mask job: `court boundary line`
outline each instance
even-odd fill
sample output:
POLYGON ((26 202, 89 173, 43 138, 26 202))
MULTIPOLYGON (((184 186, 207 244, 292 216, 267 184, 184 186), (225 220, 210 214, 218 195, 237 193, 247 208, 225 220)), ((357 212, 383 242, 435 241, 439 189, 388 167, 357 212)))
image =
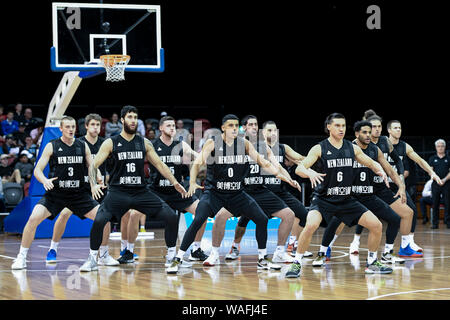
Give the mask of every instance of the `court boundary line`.
POLYGON ((418 292, 437 291, 446 290, 450 290, 450 288, 436 288, 434 289, 423 289, 419 290, 407 291, 393 293, 382 295, 377 296, 368 298, 365 300, 375 300, 381 298, 397 295, 406 294, 416 293, 418 292))

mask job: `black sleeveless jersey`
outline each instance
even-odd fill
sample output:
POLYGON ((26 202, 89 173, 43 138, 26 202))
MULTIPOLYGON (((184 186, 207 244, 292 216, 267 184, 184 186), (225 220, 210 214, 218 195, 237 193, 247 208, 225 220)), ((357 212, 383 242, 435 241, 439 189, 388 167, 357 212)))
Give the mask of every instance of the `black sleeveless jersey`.
MULTIPOLYGON (((248 191, 253 192, 265 189, 264 180, 265 175, 260 171, 262 171, 258 163, 249 157, 248 170, 246 177, 244 180, 245 184, 245 190, 248 191)), ((261 140, 257 140, 255 144, 253 144, 258 153, 264 156, 264 159, 268 160, 267 149, 267 144, 261 140)))
POLYGON ((207 168, 205 186, 205 190, 214 190, 221 193, 235 193, 244 189, 244 180, 248 171, 248 155, 246 155, 245 146, 245 140, 240 137, 236 138, 231 146, 227 145, 221 136, 214 140, 214 149, 211 154, 207 159, 207 168))
MULTIPOLYGON (((354 172, 354 179, 352 189, 353 194, 357 196, 372 195, 374 192, 374 183, 375 173, 370 169, 364 165, 354 160, 353 164, 354 172)), ((364 153, 373 160, 377 162, 378 156, 378 148, 375 144, 371 142, 365 150, 361 148, 364 153)), ((356 144, 356 142, 353 143, 356 144)))
POLYGON ((49 164, 50 171, 49 172, 48 178, 59 177, 53 183, 54 187, 50 192, 55 192, 72 193, 81 191, 85 187, 84 179, 85 171, 87 167, 85 146, 84 142, 76 138, 71 146, 66 144, 59 138, 50 141, 53 148, 53 153, 50 157, 49 164))
MULTIPOLYGON (((91 144, 85 137, 86 136, 83 136, 78 139, 81 141, 86 142, 90 150, 91 154, 91 159, 93 160, 98 152, 102 143, 105 141, 105 138, 99 136, 95 144, 91 144)), ((106 178, 106 160, 99 168, 100 171, 104 178, 105 176, 106 178)), ((85 182, 90 189, 89 179, 89 176, 88 169, 86 169, 85 176, 85 182)))
MULTIPOLYGON (((163 162, 168 166, 172 173, 178 181, 181 181, 183 177, 183 166, 182 162, 183 154, 183 146, 181 141, 173 141, 171 145, 167 146, 161 139, 157 139, 153 144, 154 148, 160 159, 163 162)), ((161 174, 154 166, 150 164, 150 186, 160 192, 167 193, 178 193, 168 179, 161 175, 161 174)))
MULTIPOLYGON (((388 137, 384 136, 380 136, 378 141, 375 145, 380 149, 383 154, 385 159, 389 162, 390 158, 392 162, 392 160, 389 155, 390 153, 389 146, 388 137)), ((386 185, 383 179, 379 176, 374 175, 374 190, 377 191, 386 188, 386 185)))
POLYGON ((341 149, 337 149, 326 139, 319 143, 321 150, 321 157, 317 160, 318 164, 317 168, 319 173, 325 173, 324 180, 314 190, 314 194, 330 202, 338 203, 351 197, 354 173, 353 166, 353 162, 355 158, 354 150, 352 142, 344 139, 341 149))
MULTIPOLYGON (((277 178, 273 175, 268 174, 268 173, 263 170, 264 175, 264 179, 266 187, 273 192, 277 193, 285 190, 284 185, 281 179, 277 178)), ((278 143, 272 147, 271 148, 272 151, 275 157, 282 166, 286 169, 284 162, 286 152, 285 151, 285 145, 283 144, 278 144, 278 143)))
POLYGON ((129 188, 142 188, 146 186, 144 164, 146 155, 144 138, 136 134, 131 141, 128 141, 119 134, 111 138, 113 145, 112 155, 113 161, 113 165, 110 174, 110 178, 109 185, 114 187, 129 188))
MULTIPOLYGON (((404 167, 408 167, 408 165, 406 162, 408 161, 406 151, 406 144, 404 141, 400 140, 399 139, 399 143, 395 145, 393 144, 394 149, 397 153, 401 160, 402 160, 404 167)), ((398 169, 395 164, 393 160, 390 158, 388 158, 388 161, 397 173, 398 173, 398 169)), ((389 177, 389 182, 393 182, 392 181, 389 177)))

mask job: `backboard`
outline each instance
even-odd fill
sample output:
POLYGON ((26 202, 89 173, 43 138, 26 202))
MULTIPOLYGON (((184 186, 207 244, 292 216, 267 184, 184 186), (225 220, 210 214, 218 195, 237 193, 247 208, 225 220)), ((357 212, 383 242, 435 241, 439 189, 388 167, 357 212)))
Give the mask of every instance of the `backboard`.
POLYGON ((131 55, 131 60, 124 71, 149 72, 164 72, 164 51, 161 47, 161 14, 159 5, 106 4, 100 3, 59 3, 52 3, 52 21, 53 45, 51 49, 51 71, 105 71, 99 64, 99 56, 105 54, 116 54, 131 55))

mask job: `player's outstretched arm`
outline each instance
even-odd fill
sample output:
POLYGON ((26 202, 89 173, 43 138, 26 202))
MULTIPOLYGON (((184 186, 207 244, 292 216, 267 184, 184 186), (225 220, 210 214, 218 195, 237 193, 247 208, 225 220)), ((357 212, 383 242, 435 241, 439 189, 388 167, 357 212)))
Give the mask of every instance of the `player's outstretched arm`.
POLYGON ((53 147, 51 143, 48 143, 45 147, 39 160, 35 167, 34 172, 34 174, 36 178, 39 182, 43 184, 45 190, 48 191, 54 188, 53 181, 57 179, 58 179, 58 177, 54 177, 50 179, 49 179, 44 175, 43 171, 47 165, 51 156, 53 153, 53 147))
POLYGON ((306 157, 298 153, 292 149, 289 145, 285 144, 284 143, 285 148, 286 156, 289 160, 297 164, 301 161, 305 159, 306 157))
POLYGON ((197 178, 201 167, 206 164, 208 158, 211 154, 214 149, 214 142, 212 139, 208 139, 203 146, 202 149, 194 161, 191 167, 190 172, 190 184, 189 189, 185 196, 186 197, 192 197, 197 189, 203 189, 203 187, 197 184, 197 178))
POLYGON ((293 179, 292 178, 288 171, 281 165, 275 157, 271 149, 267 145, 267 155, 269 160, 272 164, 274 167, 278 167, 280 174, 284 179, 281 180, 288 182, 286 183, 288 183, 293 187, 297 189, 301 192, 301 188, 297 181, 293 179))
POLYGON ((303 178, 309 178, 311 182, 313 188, 314 188, 323 181, 323 176, 327 175, 325 174, 318 173, 310 169, 311 166, 315 164, 316 161, 320 158, 321 154, 321 148, 319 144, 313 146, 306 157, 306 158, 299 162, 295 171, 295 173, 303 178))
POLYGON ((94 161, 90 161, 90 155, 90 150, 88 146, 86 146, 86 154, 89 154, 89 162, 90 162, 89 169, 89 180, 91 187, 91 191, 93 198, 97 200, 101 198, 104 194, 101 189, 105 188, 105 184, 98 184, 99 168, 112 152, 113 148, 112 140, 108 137, 101 145, 99 150, 93 160, 94 161))
POLYGON ((199 156, 199 153, 198 153, 191 148, 191 146, 184 141, 182 141, 183 155, 184 161, 184 159, 188 159, 188 163, 186 163, 184 164, 192 165, 194 160, 199 156))
POLYGON ((148 160, 161 174, 163 176, 172 184, 177 191, 183 195, 187 192, 182 185, 178 182, 168 166, 163 162, 161 160, 158 155, 154 149, 153 144, 149 140, 145 138, 146 156, 148 160))
POLYGON ((385 158, 381 150, 377 146, 378 150, 378 161, 387 174, 398 187, 398 191, 396 195, 394 197, 400 196, 401 200, 402 203, 406 203, 407 200, 406 195, 406 188, 404 182, 404 181, 400 176, 393 168, 385 158))
POLYGON ((430 177, 440 185, 443 185, 443 182, 426 161, 418 155, 410 145, 406 143, 406 153, 409 158, 415 162, 425 171, 430 175, 430 177))
POLYGON ((248 140, 244 140, 245 144, 245 148, 246 152, 252 160, 256 162, 259 166, 270 174, 271 174, 285 181, 286 177, 285 177, 281 175, 281 171, 278 165, 278 161, 273 160, 269 161, 265 159, 263 155, 260 154, 248 140), (273 161, 274 163, 271 162, 273 161))

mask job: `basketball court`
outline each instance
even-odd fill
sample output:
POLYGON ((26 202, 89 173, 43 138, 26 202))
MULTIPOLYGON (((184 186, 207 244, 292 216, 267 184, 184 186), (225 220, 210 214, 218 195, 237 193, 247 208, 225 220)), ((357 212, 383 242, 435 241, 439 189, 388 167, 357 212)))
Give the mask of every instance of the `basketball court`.
MULTIPOLYGON (((367 250, 367 230, 362 234, 360 255, 348 254, 354 230, 346 227, 334 245, 331 259, 324 267, 312 268, 312 258, 305 258, 301 276, 296 279, 285 279, 288 263, 279 271, 257 271, 257 246, 253 229, 249 229, 242 241, 240 259, 233 261, 223 260, 233 241, 234 228, 227 228, 220 250, 220 266, 207 267, 195 262, 192 269, 182 269, 175 275, 167 274, 164 266, 166 250, 163 229, 150 230, 154 236, 137 238, 135 249, 140 258, 135 263, 112 267, 100 266, 98 272, 79 273, 79 268, 89 255, 89 234, 92 223, 72 215, 66 227, 71 233, 62 240, 59 246, 57 263, 47 264, 45 258, 49 247, 54 221, 44 221, 39 227, 28 255, 28 268, 23 270, 11 270, 11 265, 19 250, 21 232, 33 207, 44 194, 43 186, 33 177, 30 186, 30 194, 5 220, 5 233, 0 236, 0 300, 294 300, 450 300, 450 281, 448 263, 450 256, 450 229, 443 228, 432 230, 418 222, 414 240, 424 248, 424 258, 407 258, 404 264, 394 266, 392 275, 369 275, 364 273, 367 250)), ((105 81, 126 81, 127 72, 162 73, 165 69, 165 54, 162 42, 161 9, 159 5, 145 5, 59 2, 52 5, 52 46, 50 50, 50 68, 62 77, 49 106, 41 150, 49 140, 61 135, 58 127, 63 114, 70 114, 69 106, 81 82, 87 82, 93 77, 105 77, 105 81)), ((277 229, 269 228, 267 252, 271 255, 276 248, 277 229)), ((324 229, 319 229, 313 237, 309 251, 317 255, 324 229)), ((110 240, 110 253, 115 258, 119 258, 120 240, 116 237, 110 240)), ((209 226, 202 241, 202 247, 208 255, 211 248, 211 230, 209 226)), ((400 241, 398 235, 395 246, 397 253, 400 241)))
MULTIPOLYGON (((367 254, 367 229, 362 233, 360 255, 352 255, 348 253, 354 230, 346 227, 334 245, 331 260, 323 267, 311 267, 312 259, 305 258, 301 277, 297 279, 287 279, 283 277, 289 265, 284 265, 280 271, 257 271, 257 248, 253 230, 248 230, 241 243, 241 257, 234 261, 225 261, 224 257, 231 245, 235 232, 227 230, 220 249, 221 257, 219 266, 203 267, 201 263, 194 263, 193 269, 183 269, 176 275, 166 274, 164 265, 166 250, 162 229, 155 229, 154 239, 138 239, 134 250, 139 256, 139 260, 132 264, 115 267, 100 266, 98 272, 81 273, 77 270, 84 262, 89 252, 89 238, 66 238, 61 241, 58 252, 58 263, 47 265, 45 259, 51 239, 38 239, 34 241, 28 256, 29 264, 26 270, 11 271, 10 266, 20 246, 20 239, 11 235, 4 235, 1 240, 0 257, 0 299, 111 300, 254 300, 448 300, 450 296, 449 276, 447 263, 450 256, 450 229, 431 230, 419 224, 415 236, 417 242, 423 245, 424 258, 407 258, 405 264, 395 266, 392 275, 366 275, 364 271, 367 254)), ((319 229, 313 238, 309 251, 317 254, 324 229, 319 229)), ((267 247, 270 254, 275 250, 277 230, 270 228, 267 247)), ((117 259, 120 249, 120 240, 110 240, 110 253, 117 259)), ((201 246, 209 253, 211 242, 211 230, 206 230, 201 246)))

